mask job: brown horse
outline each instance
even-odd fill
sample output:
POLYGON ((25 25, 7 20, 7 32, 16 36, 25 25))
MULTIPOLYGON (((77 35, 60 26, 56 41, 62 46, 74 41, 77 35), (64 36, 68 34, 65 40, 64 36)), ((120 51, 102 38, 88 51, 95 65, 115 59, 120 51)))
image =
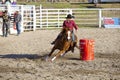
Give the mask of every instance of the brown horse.
POLYGON ((75 52, 74 51, 74 47, 77 47, 78 49, 77 42, 77 37, 75 34, 75 41, 73 42, 72 38, 72 34, 70 30, 67 28, 63 28, 60 34, 60 38, 59 38, 56 40, 54 45, 51 51, 48 55, 46 59, 47 61, 48 57, 52 57, 51 56, 56 49, 60 50, 59 51, 51 60, 52 62, 54 60, 61 55, 62 56, 69 51, 75 52))

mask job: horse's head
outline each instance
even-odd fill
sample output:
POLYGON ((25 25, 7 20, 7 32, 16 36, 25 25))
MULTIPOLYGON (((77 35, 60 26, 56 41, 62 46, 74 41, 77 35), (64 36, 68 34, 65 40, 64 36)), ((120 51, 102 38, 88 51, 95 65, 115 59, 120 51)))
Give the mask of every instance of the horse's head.
POLYGON ((62 31, 63 38, 69 40, 71 39, 71 32, 69 28, 63 28, 62 31))

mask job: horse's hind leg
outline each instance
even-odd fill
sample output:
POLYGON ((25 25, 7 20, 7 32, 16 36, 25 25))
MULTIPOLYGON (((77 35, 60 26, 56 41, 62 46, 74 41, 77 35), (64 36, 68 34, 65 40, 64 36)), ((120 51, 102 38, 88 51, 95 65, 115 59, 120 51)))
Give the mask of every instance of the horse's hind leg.
POLYGON ((75 46, 78 50, 79 48, 78 44, 77 46, 78 39, 76 35, 75 36, 75 46))
POLYGON ((79 49, 79 47, 76 43, 75 47, 78 49, 79 49))

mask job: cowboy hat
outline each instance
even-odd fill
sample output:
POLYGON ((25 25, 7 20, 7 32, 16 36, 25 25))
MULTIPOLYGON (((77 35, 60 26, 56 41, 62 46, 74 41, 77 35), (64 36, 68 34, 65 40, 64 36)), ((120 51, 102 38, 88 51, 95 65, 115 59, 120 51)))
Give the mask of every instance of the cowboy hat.
POLYGON ((71 19, 72 18, 76 18, 70 14, 68 14, 66 18, 71 19))

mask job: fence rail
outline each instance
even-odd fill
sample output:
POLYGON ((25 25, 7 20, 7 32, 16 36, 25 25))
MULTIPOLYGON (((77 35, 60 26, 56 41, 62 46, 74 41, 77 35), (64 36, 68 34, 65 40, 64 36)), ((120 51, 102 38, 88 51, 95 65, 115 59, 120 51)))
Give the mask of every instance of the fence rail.
MULTIPOLYGON (((73 14, 75 17, 75 21, 77 25, 82 26, 97 26, 101 27, 103 24, 103 18, 108 17, 112 17, 112 18, 116 17, 120 18, 120 8, 111 8, 103 9, 87 8, 83 9, 79 8, 71 9, 43 9, 41 5, 40 6, 28 5, 8 5, 10 6, 4 5, 0 5, 0 11, 8 10, 8 11, 12 17, 15 11, 20 11, 20 12, 22 15, 22 21, 21 26, 22 24, 22 28, 23 32, 25 30, 34 30, 44 28, 51 28, 55 27, 58 28, 62 26, 63 21, 64 21, 67 14, 73 14)), ((2 21, 0 18, 0 30, 2 27, 2 21)), ((11 21, 11 28, 13 28, 13 21, 11 21)))

